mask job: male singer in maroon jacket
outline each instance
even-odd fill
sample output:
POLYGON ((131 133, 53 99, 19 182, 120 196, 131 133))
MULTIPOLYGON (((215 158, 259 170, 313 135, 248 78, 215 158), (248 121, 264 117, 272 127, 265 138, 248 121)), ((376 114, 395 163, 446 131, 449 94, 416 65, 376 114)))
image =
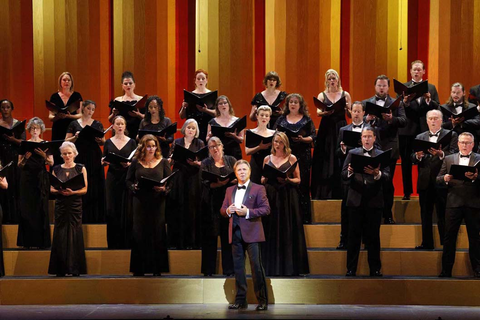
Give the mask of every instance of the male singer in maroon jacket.
POLYGON ((264 268, 261 263, 260 242, 265 242, 265 237, 261 217, 270 214, 270 209, 265 188, 261 185, 256 184, 250 181, 250 175, 251 171, 249 163, 245 160, 238 160, 234 166, 234 171, 238 180, 238 184, 227 189, 221 211, 222 216, 229 217, 229 241, 232 245, 236 286, 237 292, 234 304, 230 305, 229 309, 248 309, 247 296, 247 285, 245 267, 245 250, 248 253, 251 267, 255 294, 258 301, 257 311, 264 311, 268 309, 268 300, 264 268))

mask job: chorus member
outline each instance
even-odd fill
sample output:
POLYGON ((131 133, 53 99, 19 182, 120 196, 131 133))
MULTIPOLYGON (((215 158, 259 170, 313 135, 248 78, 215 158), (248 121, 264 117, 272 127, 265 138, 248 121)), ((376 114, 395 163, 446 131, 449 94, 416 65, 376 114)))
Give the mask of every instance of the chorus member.
MULTIPOLYGON (((133 74, 129 71, 125 71, 122 75, 121 80, 122 85, 123 95, 115 98, 114 100, 123 102, 130 105, 134 105, 143 98, 135 93, 135 82, 133 74)), ((126 117, 127 125, 127 131, 130 138, 136 138, 141 120, 146 116, 141 111, 146 109, 136 109, 128 112, 128 116, 126 117)), ((111 110, 110 114, 108 118, 111 123, 118 114, 118 110, 114 107, 113 101, 111 101, 109 106, 111 110)))
MULTIPOLYGON (((394 191, 393 179, 399 154, 398 130, 406 126, 406 119, 404 107, 401 105, 392 112, 390 111, 382 113, 382 118, 378 118, 373 115, 366 115, 366 122, 375 128, 379 138, 379 143, 383 152, 392 148, 391 161, 389 167, 390 179, 384 179, 385 185, 383 190, 384 200, 384 209, 383 216, 385 224, 395 224, 393 217, 392 210, 394 199, 394 191)), ((387 108, 394 102, 393 98, 389 96, 389 89, 390 81, 388 77, 384 75, 379 75, 375 80, 375 96, 363 101, 363 103, 369 102, 387 108)))
MULTIPOLYGON (((199 126, 199 137, 202 141, 206 142, 207 130, 208 124, 211 119, 215 116, 215 111, 213 106, 202 105, 204 106, 197 105, 193 108, 189 108, 188 103, 183 100, 179 114, 181 119, 188 119, 192 118, 196 120, 199 126)), ((208 80, 208 71, 201 69, 195 70, 195 76, 194 80, 195 88, 192 92, 199 96, 201 98, 212 91, 207 88, 208 80)))
MULTIPOLYGON (((464 117, 456 118, 452 117, 448 118, 444 114, 443 121, 443 128, 455 131, 459 135, 464 132, 469 132, 475 137, 473 150, 477 150, 478 146, 478 131, 480 128, 480 115, 476 115, 474 118, 465 120, 464 117)), ((453 113, 458 113, 463 112, 471 108, 479 108, 475 104, 469 103, 466 95, 464 87, 461 83, 457 82, 457 83, 452 84, 451 89, 450 96, 446 104, 441 106, 453 113)))
POLYGON ((229 241, 231 244, 234 257, 235 281, 236 292, 235 303, 229 306, 229 309, 245 309, 248 307, 247 296, 247 283, 245 267, 245 255, 248 253, 251 268, 255 294, 258 302, 256 311, 264 311, 268 309, 268 295, 265 274, 262 264, 260 243, 265 241, 265 237, 262 222, 262 218, 270 214, 270 208, 264 187, 250 181, 250 168, 249 163, 245 160, 238 160, 233 167, 238 181, 238 185, 231 186, 226 191, 221 210, 222 215, 229 218, 229 241))
POLYGON ((362 129, 362 147, 357 148, 350 150, 345 160, 342 171, 342 178, 349 182, 349 186, 347 200, 347 206, 349 210, 349 226, 347 256, 347 271, 346 276, 356 276, 359 255, 362 238, 368 251, 368 262, 370 269, 370 276, 378 277, 382 275, 381 271, 380 248, 380 228, 384 203, 383 191, 384 181, 390 179, 389 166, 380 171, 380 166, 376 168, 369 166, 365 167, 363 173, 355 173, 351 165, 352 154, 368 156, 376 156, 384 152, 379 149, 375 148, 376 133, 371 127, 367 126, 362 129))
POLYGON ((93 119, 96 108, 96 103, 91 100, 86 100, 81 109, 81 118, 70 123, 65 138, 66 141, 74 142, 78 150, 79 154, 76 160, 84 165, 88 173, 88 181, 90 181, 90 186, 87 192, 83 197, 82 201, 83 213, 83 223, 105 223, 105 176, 102 161, 102 152, 100 146, 104 146, 105 138, 100 138, 90 139, 78 138, 81 130, 88 126, 103 132, 104 128, 101 122, 93 119))
MULTIPOLYGON (((17 203, 19 196, 18 176, 19 176, 18 170, 16 165, 13 165, 6 169, 7 171, 6 176, 9 182, 9 188, 5 190, 0 190, 0 203, 3 209, 3 224, 9 224, 18 223, 19 218, 18 213, 18 207, 17 203)), ((25 131, 21 135, 13 136, 4 135, 0 137, 0 165, 6 165, 12 161, 16 164, 18 160, 19 147, 22 140, 25 140, 26 136, 25 131)), ((0 120, 0 126, 10 129, 19 123, 19 120, 15 119, 12 114, 14 107, 13 103, 9 100, 5 99, 0 101, 0 112, 2 116, 0 120)))
MULTIPOLYGON (((251 168, 251 180, 256 183, 260 183, 261 181, 263 162, 264 158, 270 153, 271 143, 265 143, 262 141, 259 145, 249 148, 250 147, 245 147, 246 154, 251 156, 250 164, 251 168)), ((249 130, 252 132, 263 137, 271 137, 276 132, 268 128, 272 114, 272 109, 266 105, 262 105, 256 108, 256 113, 255 118, 258 124, 256 128, 249 130)))
POLYGON ((340 177, 341 165, 335 153, 339 130, 343 126, 347 125, 345 114, 346 113, 350 116, 351 97, 349 93, 342 88, 339 74, 334 69, 328 69, 325 74, 325 90, 317 95, 319 96, 316 98, 328 106, 330 106, 345 96, 346 102, 345 113, 338 115, 331 111, 321 110, 317 108, 317 116, 322 118, 318 130, 313 154, 312 177, 312 183, 311 190, 313 199, 341 199, 341 181, 340 177))
MULTIPOLYGON (((445 212, 447 189, 443 186, 436 185, 436 178, 441 168, 445 156, 458 152, 458 137, 456 133, 452 131, 452 138, 450 142, 438 149, 432 148, 426 152, 420 151, 411 153, 412 164, 413 163, 418 165, 418 175, 417 188, 419 195, 419 199, 421 212, 422 230, 422 244, 414 248, 418 250, 434 250, 433 230, 433 223, 432 219, 434 206, 437 214, 437 220, 440 243, 443 245, 445 221, 445 212)), ((448 134, 450 130, 442 129, 442 112, 438 110, 431 110, 427 112, 427 122, 429 130, 416 136, 416 139, 436 143, 448 134)))
MULTIPOLYGON (((307 250, 302 217, 297 187, 300 183, 300 171, 297 165, 295 170, 284 179, 280 178, 272 180, 262 176, 262 182, 265 186, 271 210, 271 214, 267 217, 263 218, 266 240, 263 244, 262 249, 262 259, 264 263, 266 274, 269 276, 296 276, 309 273, 309 268, 307 250)), ((274 136, 270 155, 266 156, 264 160, 264 165, 268 165, 282 171, 288 170, 298 159, 292 155, 288 138, 284 132, 276 132, 274 136)))
MULTIPOLYGON (((200 173, 201 161, 198 159, 192 160, 188 158, 186 162, 175 161, 173 165, 173 169, 178 171, 174 177, 173 186, 168 199, 170 211, 167 215, 169 246, 178 249, 191 249, 200 247, 200 209, 199 205, 201 198, 201 180, 200 173)), ((196 152, 205 147, 204 142, 198 138, 199 134, 198 122, 194 119, 187 119, 182 127, 181 132, 184 136, 174 140, 172 146, 172 154, 178 146, 196 152)))
MULTIPOLYGON (((108 249, 123 249, 130 248, 131 236, 133 219, 131 206, 132 196, 125 184, 126 177, 131 161, 122 162, 119 164, 105 162, 102 157, 102 163, 108 166, 107 175, 105 185, 106 207, 107 239, 108 249)), ((116 116, 113 121, 113 125, 112 129, 114 134, 111 138, 105 141, 103 152, 104 157, 110 153, 114 153, 128 159, 131 154, 136 150, 137 145, 135 140, 129 137, 126 131, 126 119, 122 116, 116 116)))
MULTIPOLYGON (((83 101, 82 95, 78 92, 74 91, 74 83, 73 76, 68 72, 63 72, 58 79, 58 92, 53 93, 50 98, 50 101, 60 108, 64 108, 79 100, 83 101)), ((56 113, 49 111, 49 119, 52 123, 52 141, 64 140, 69 126, 72 121, 80 118, 81 114, 76 111, 70 113, 67 111, 60 111, 56 113)), ((55 150, 54 155, 54 160, 55 164, 59 164, 63 161, 61 156, 55 150)))
POLYGON ((134 158, 128 170, 126 184, 134 192, 133 205, 134 210, 133 223, 133 240, 131 254, 130 271, 135 276, 143 276, 147 273, 153 273, 154 276, 160 276, 162 272, 169 272, 169 265, 167 243, 165 212, 166 186, 156 186, 149 190, 144 190, 138 189, 138 182, 142 176, 159 181, 171 174, 171 170, 168 160, 163 158, 160 151, 160 145, 155 136, 148 134, 142 137, 134 158))
MULTIPOLYGON (((232 249, 229 243, 228 222, 226 219, 222 219, 220 212, 229 180, 223 180, 218 179, 217 181, 202 180, 202 216, 201 220, 202 230, 202 257, 201 272, 206 276, 211 276, 216 273, 217 249, 218 238, 220 235, 221 245, 221 256, 223 274, 227 276, 233 275, 234 271, 232 253, 232 249)), ((217 137, 211 137, 208 142, 209 153, 209 157, 203 160, 201 164, 201 171, 208 171, 223 176, 233 173, 233 167, 236 161, 234 157, 224 154, 222 141, 217 137)))
POLYGON ((282 115, 278 118, 274 128, 278 130, 279 126, 298 133, 296 136, 289 137, 290 146, 293 154, 297 157, 300 171, 301 181, 299 188, 300 204, 304 223, 311 223, 310 183, 311 151, 311 147, 315 137, 315 127, 311 118, 310 118, 307 105, 303 97, 297 93, 292 93, 287 96, 282 115))
POLYGON ((478 106, 480 102, 480 84, 478 85, 472 86, 469 90, 469 96, 468 101, 478 106))
POLYGON ((265 76, 263 80, 263 85, 265 86, 265 90, 256 94, 251 102, 252 108, 249 116, 251 121, 257 121, 257 114, 258 116, 257 108, 264 105, 271 107, 272 112, 270 120, 268 124, 268 128, 273 128, 274 124, 275 124, 277 119, 283 112, 280 105, 285 99, 288 94, 284 91, 279 90, 282 83, 279 76, 277 72, 273 71, 269 71, 265 76))
POLYGON ((480 278, 480 232, 479 228, 480 224, 480 182, 478 178, 478 169, 474 172, 469 172, 465 173, 465 179, 459 180, 449 174, 452 165, 473 166, 477 164, 480 160, 480 154, 473 153, 474 137, 470 132, 463 132, 458 137, 458 144, 459 152, 446 156, 444 160, 436 181, 447 188, 447 194, 445 218, 445 234, 443 247, 442 264, 442 270, 439 277, 451 277, 453 267, 455 260, 457 236, 461 224, 464 219, 468 236, 470 261, 475 278, 480 278))
MULTIPOLYGON (((51 247, 49 214, 48 211, 48 205, 50 189, 49 184, 49 176, 46 169, 46 165, 53 167, 54 161, 52 154, 53 150, 44 150, 37 148, 33 153, 28 151, 24 154, 18 156, 18 166, 20 169, 20 182, 19 187, 21 191, 19 195, 19 203, 20 215, 17 240, 17 246, 28 248, 38 248, 42 249, 51 247)), ((30 141, 38 143, 44 141, 41 137, 45 130, 45 124, 40 118, 36 117, 29 120, 26 129, 31 135, 30 141)))
MULTIPOLYGON (((171 119, 165 116, 165 111, 163 107, 163 102, 161 98, 155 95, 148 97, 145 106, 146 111, 145 117, 140 124, 139 129, 158 131, 162 130, 172 124, 171 119)), ((169 153, 170 149, 170 144, 173 142, 174 134, 166 136, 156 136, 160 143, 161 151, 163 158, 168 158, 169 153)))
MULTIPOLYGON (((209 121, 207 130, 208 132, 207 137, 207 141, 212 137, 211 128, 213 126, 229 127, 239 118, 234 115, 234 110, 232 105, 230 101, 227 96, 223 96, 218 97, 215 104, 215 117, 209 121)), ((229 132, 225 133, 225 137, 222 142, 224 146, 224 151, 226 155, 232 156, 236 159, 242 159, 242 153, 240 144, 243 143, 245 130, 241 130, 240 132, 229 132)))
MULTIPOLYGON (((406 118, 406 126, 399 129, 399 149, 401 161, 403 186, 404 194, 403 200, 410 200, 410 196, 413 192, 412 175, 412 166, 411 155, 413 148, 413 142, 417 134, 422 133, 428 130, 426 118, 426 114, 429 110, 438 109, 439 103, 439 98, 435 85, 428 83, 428 92, 423 95, 418 97, 414 94, 408 95, 404 95, 402 102, 405 110, 406 118)), ((423 82, 423 77, 426 71, 424 64, 421 60, 414 60, 411 64, 410 74, 413 80, 404 83, 405 86, 410 87, 423 82)))
POLYGON ((66 140, 59 149, 64 162, 63 164, 54 166, 52 172, 59 180, 66 181, 73 178, 78 175, 83 175, 85 183, 84 188, 77 190, 73 190, 69 188, 58 190, 51 186, 49 191, 56 196, 55 205, 55 210, 54 231, 48 273, 63 276, 69 274, 76 276, 87 273, 84 243, 82 227, 82 196, 86 194, 88 187, 87 169, 82 165, 74 162, 78 152, 74 144, 66 140))
MULTIPOLYGON (((4 266, 3 251, 3 247, 2 238, 4 237, 0 237, 0 277, 3 277, 5 274, 4 266)), ((5 177, 0 177, 0 189, 4 190, 8 189, 8 185, 7 178, 5 177)), ((0 233, 2 228, 1 228, 3 217, 2 207, 0 203, 0 233)))

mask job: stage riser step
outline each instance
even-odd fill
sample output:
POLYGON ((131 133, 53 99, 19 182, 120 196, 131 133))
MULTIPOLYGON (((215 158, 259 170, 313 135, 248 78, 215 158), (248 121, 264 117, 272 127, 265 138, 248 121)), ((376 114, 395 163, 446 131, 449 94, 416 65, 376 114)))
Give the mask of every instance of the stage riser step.
MULTIPOLYGON (((5 305, 119 304, 200 304, 217 303, 227 305, 234 302, 235 294, 235 282, 233 278, 208 279, 200 278, 104 278, 83 278, 39 279, 4 279, 0 281, 0 304, 5 305)), ((300 279, 268 278, 267 285, 270 304, 340 304, 397 305, 429 305, 476 306, 480 305, 480 287, 477 281, 460 279, 443 280, 439 279, 377 279, 347 278, 320 279, 310 278, 300 279)), ((248 279, 248 290, 247 299, 250 304, 248 312, 252 312, 256 302, 251 279, 248 279)))
MULTIPOLYGON (((437 276, 441 270, 441 251, 424 252, 412 251, 395 251, 381 251, 382 270, 385 275, 411 276, 437 276)), ((7 276, 43 276, 48 274, 48 268, 50 251, 5 251, 4 256, 5 271, 7 276)), ((86 250, 87 270, 89 275, 129 275, 130 251, 126 250, 86 250)), ((311 250, 308 252, 310 271, 311 275, 344 275, 346 271, 346 251, 320 250, 311 250)), ((173 250, 169 252, 170 275, 201 275, 201 251, 197 250, 184 251, 173 250)), ((453 273, 457 276, 468 276, 472 274, 468 253, 464 251, 459 251, 456 256, 456 261, 453 273)), ((359 261, 357 275, 368 275, 369 271, 366 251, 361 251, 359 261)), ((219 250, 217 262, 218 274, 222 274, 220 252, 219 250)), ((246 263, 248 273, 250 264, 246 263)))

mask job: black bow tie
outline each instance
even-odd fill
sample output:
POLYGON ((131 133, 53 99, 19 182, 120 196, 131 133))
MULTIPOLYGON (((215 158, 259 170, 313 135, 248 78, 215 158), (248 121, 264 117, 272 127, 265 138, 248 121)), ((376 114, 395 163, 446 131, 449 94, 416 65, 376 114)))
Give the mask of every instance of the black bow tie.
POLYGON ((362 124, 358 125, 354 125, 353 123, 353 128, 361 128, 362 126, 362 124))
POLYGON ((430 132, 429 133, 429 137, 437 136, 438 137, 440 133, 440 131, 438 131, 438 132, 434 134, 430 132))
POLYGON ((369 153, 367 154, 372 155, 372 153, 373 149, 369 150, 367 150, 364 148, 363 149, 364 154, 365 153, 369 153))
POLYGON ((237 188, 238 190, 243 189, 247 190, 246 189, 246 186, 244 185, 242 186, 238 185, 237 188))
POLYGON ((381 100, 382 101, 386 101, 386 96, 385 98, 377 97, 376 95, 375 100, 377 101, 381 100))
POLYGON ((469 155, 464 155, 460 154, 460 158, 468 158, 471 156, 469 155))

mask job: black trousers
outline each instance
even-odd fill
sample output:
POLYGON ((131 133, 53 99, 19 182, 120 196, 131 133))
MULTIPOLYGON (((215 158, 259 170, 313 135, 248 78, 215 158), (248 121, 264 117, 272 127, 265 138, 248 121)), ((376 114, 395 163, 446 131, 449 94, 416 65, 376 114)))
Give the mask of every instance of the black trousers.
POLYGON ((441 245, 442 244, 443 246, 445 225, 445 215, 446 197, 447 189, 439 189, 432 185, 427 190, 419 190, 419 200, 421 212, 422 230, 422 245, 426 247, 434 247, 433 232, 433 214, 434 206, 436 211, 439 236, 441 245))
MULTIPOLYGON (((204 274, 215 274, 217 269, 217 257, 218 235, 214 232, 205 232, 202 236, 202 253, 201 272, 204 274)), ((229 242, 228 230, 229 226, 229 220, 227 219, 221 218, 219 223, 220 225, 220 231, 222 266, 224 276, 225 275, 230 275, 234 273, 233 267, 232 248, 229 242)), ((205 231, 209 226, 204 226, 205 231)))
POLYGON ((381 267, 380 252, 380 229, 382 214, 382 208, 369 208, 364 205, 357 207, 349 207, 349 228, 347 252, 347 270, 356 272, 360 250, 362 237, 363 237, 365 245, 368 251, 368 260, 370 272, 380 271, 381 267))
POLYGON ((457 236, 462 220, 465 220, 469 243, 469 253, 470 261, 473 271, 480 272, 480 237, 479 233, 480 229, 480 209, 463 207, 456 208, 446 208, 445 225, 445 234, 442 261, 442 270, 448 273, 452 272, 453 267, 455 260, 457 236))
POLYGON ((232 232, 232 247, 235 275, 235 279, 237 292, 236 294, 235 303, 243 304, 243 303, 247 302, 247 283, 245 267, 245 252, 247 252, 249 257, 252 274, 252 278, 254 285, 254 291, 259 304, 268 304, 268 296, 266 284, 265 272, 261 260, 260 244, 258 242, 252 243, 247 243, 243 241, 240 226, 235 226, 232 232))
POLYGON ((399 135, 399 151, 401 159, 402 177, 404 195, 409 195, 413 193, 412 174, 412 162, 410 157, 412 153, 413 149, 413 143, 415 136, 399 135))
POLYGON ((349 221, 348 217, 349 213, 349 209, 346 205, 348 193, 348 190, 349 186, 344 184, 342 186, 342 192, 341 213, 341 227, 340 242, 341 242, 346 246, 348 243, 348 235, 349 221))
POLYGON ((393 218, 392 209, 394 202, 394 190, 395 192, 393 181, 394 176, 396 167, 397 159, 391 159, 391 161, 389 165, 390 171, 390 177, 391 178, 386 181, 384 181, 383 187, 384 205, 383 214, 383 218, 393 218))

